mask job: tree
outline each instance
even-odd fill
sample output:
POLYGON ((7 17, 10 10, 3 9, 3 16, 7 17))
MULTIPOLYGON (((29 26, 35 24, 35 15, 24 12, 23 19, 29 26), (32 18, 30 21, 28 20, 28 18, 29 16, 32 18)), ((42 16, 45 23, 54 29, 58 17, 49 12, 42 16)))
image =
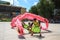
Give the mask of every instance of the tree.
POLYGON ((34 7, 33 5, 29 11, 30 12, 38 15, 37 7, 34 5, 34 7))
POLYGON ((42 16, 46 18, 50 18, 52 16, 54 9, 54 2, 53 4, 52 0, 46 1, 48 0, 40 0, 40 1, 37 5, 38 9, 41 9, 37 11, 39 12, 38 13, 42 16))
POLYGON ((36 4, 38 5, 33 6, 33 9, 32 6, 29 12, 33 11, 31 12, 33 13, 37 14, 36 13, 39 15, 49 19, 52 15, 54 10, 54 2, 53 4, 52 0, 46 1, 48 0, 38 0, 40 1, 36 4), (36 9, 36 10, 35 11, 35 9, 36 9))
POLYGON ((46 0, 39 0, 38 5, 37 3, 38 14, 41 16, 45 17, 45 13, 44 15, 45 11, 44 13, 45 7, 44 1, 46 0))

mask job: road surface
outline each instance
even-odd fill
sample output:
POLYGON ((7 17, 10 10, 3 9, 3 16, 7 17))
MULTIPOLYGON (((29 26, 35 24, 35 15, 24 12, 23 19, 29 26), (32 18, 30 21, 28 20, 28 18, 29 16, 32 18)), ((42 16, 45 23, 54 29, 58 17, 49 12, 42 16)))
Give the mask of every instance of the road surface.
POLYGON ((0 40, 60 40, 60 24, 50 24, 49 22, 49 29, 48 27, 49 32, 47 31, 42 31, 42 37, 40 39, 39 34, 34 34, 34 36, 29 36, 31 35, 27 33, 29 32, 25 29, 25 34, 23 39, 18 38, 18 34, 16 30, 15 29, 11 29, 10 22, 0 22, 0 40))

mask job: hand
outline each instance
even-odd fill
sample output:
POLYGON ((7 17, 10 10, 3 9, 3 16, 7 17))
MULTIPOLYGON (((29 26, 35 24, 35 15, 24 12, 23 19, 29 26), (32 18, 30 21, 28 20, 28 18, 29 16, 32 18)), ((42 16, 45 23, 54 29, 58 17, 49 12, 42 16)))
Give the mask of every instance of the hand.
POLYGON ((39 28, 42 29, 42 27, 39 28))

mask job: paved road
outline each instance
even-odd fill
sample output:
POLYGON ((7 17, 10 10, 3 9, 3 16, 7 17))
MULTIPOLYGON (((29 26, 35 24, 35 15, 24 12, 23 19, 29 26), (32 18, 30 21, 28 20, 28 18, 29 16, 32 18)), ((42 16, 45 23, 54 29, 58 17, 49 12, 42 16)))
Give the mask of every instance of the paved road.
POLYGON ((49 29, 47 29, 51 31, 50 32, 44 31, 42 31, 42 36, 44 37, 40 38, 38 35, 40 34, 34 34, 34 36, 29 36, 31 35, 27 33, 29 32, 25 29, 25 36, 24 34, 25 39, 20 39, 18 38, 18 34, 16 30, 15 29, 11 29, 10 22, 0 22, 0 40, 60 40, 60 24, 49 24, 49 29))

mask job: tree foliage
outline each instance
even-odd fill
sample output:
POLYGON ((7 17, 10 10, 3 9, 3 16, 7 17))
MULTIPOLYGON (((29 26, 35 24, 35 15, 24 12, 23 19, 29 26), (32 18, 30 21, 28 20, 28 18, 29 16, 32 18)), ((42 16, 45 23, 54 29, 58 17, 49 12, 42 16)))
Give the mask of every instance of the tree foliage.
POLYGON ((37 7, 35 6, 36 5, 32 6, 30 10, 29 11, 29 12, 34 13, 38 15, 37 7))
POLYGON ((52 15, 54 10, 54 6, 55 7, 53 2, 51 1, 53 0, 46 1, 48 0, 39 0, 39 3, 38 1, 37 5, 32 6, 30 10, 28 11, 36 14, 37 14, 46 18, 50 18, 52 15))

